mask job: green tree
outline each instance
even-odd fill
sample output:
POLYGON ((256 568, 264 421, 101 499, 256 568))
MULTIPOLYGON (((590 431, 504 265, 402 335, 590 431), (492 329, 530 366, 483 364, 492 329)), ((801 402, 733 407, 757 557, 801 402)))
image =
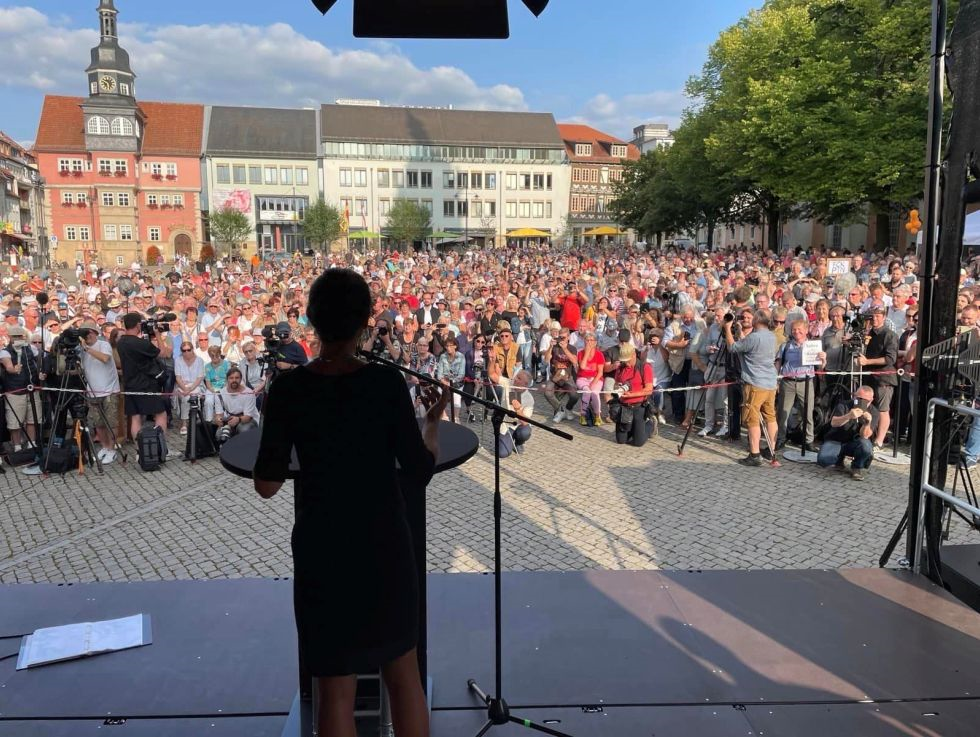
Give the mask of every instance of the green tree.
POLYGON ((338 208, 325 202, 323 198, 320 198, 308 208, 305 214, 302 226, 303 235, 306 240, 318 246, 321 252, 326 252, 330 244, 343 235, 343 215, 338 208))
POLYGON ((235 208, 226 206, 211 213, 209 220, 209 225, 211 240, 220 245, 224 245, 225 254, 229 253, 233 246, 237 246, 249 239, 253 232, 253 227, 248 217, 243 213, 235 208))
POLYGON ((409 246, 427 236, 431 230, 431 216, 427 209, 409 200, 399 199, 392 204, 388 216, 387 227, 390 235, 396 242, 405 246, 409 246))

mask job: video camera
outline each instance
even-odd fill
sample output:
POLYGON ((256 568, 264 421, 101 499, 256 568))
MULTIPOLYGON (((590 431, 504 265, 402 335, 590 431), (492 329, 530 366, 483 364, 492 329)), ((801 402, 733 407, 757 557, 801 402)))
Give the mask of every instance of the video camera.
POLYGON ((74 327, 65 329, 60 333, 59 338, 56 342, 57 350, 62 353, 75 352, 88 330, 74 327))
POLYGON ((177 319, 176 313, 166 313, 159 316, 147 319, 142 321, 140 327, 142 334, 148 339, 153 337, 159 332, 168 332, 170 328, 169 323, 177 319))
POLYGON ((289 337, 291 331, 289 329, 278 331, 276 326, 272 325, 268 325, 263 328, 261 333, 263 337, 265 346, 268 352, 278 350, 284 340, 289 337))

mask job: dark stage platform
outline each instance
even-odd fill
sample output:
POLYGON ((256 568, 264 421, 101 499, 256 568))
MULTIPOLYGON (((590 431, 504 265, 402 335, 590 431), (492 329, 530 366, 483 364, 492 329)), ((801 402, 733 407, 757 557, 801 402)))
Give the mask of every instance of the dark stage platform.
MULTIPOLYGON (((884 735, 975 736, 980 710, 980 616, 928 582, 907 572, 862 569, 837 571, 509 573, 503 577, 505 696, 518 714, 581 736, 664 737, 687 735, 884 735)), ((23 737, 229 735, 280 737, 297 687, 290 581, 233 580, 209 582, 0 586, 0 635, 20 634, 45 625, 147 612, 153 616, 153 646, 16 673, 13 660, 0 661, 0 736, 23 737), (124 724, 105 725, 106 716, 126 720, 124 724)), ((485 716, 465 687, 468 677, 492 684, 492 577, 440 574, 429 576, 429 663, 433 686, 433 737, 458 737, 476 732, 485 716)), ((0 656, 17 651, 19 640, 0 640, 0 656)), ((516 726, 496 729, 493 734, 518 734, 516 726)))

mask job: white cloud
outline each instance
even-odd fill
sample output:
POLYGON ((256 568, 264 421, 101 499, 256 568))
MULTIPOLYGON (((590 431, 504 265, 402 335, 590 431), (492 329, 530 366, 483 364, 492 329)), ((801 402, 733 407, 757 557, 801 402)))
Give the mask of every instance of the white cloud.
POLYGON ((589 99, 578 113, 569 118, 567 122, 576 122, 588 124, 605 132, 627 139, 631 137, 633 128, 643 123, 664 122, 674 127, 679 124, 682 112, 691 103, 682 90, 667 90, 642 93, 628 94, 618 98, 614 98, 603 92, 589 99))
MULTIPOLYGON (((420 69, 392 43, 373 43, 369 50, 331 49, 282 22, 264 26, 238 24, 149 26, 142 24, 120 24, 121 43, 130 54, 137 77, 138 96, 142 99, 194 101, 209 103, 278 106, 313 106, 342 97, 377 98, 388 104, 448 105, 472 109, 526 110, 528 106, 520 89, 506 84, 480 86, 461 69, 447 66, 420 69)), ((89 49, 99 43, 96 28, 73 28, 62 18, 52 18, 30 7, 0 8, 0 42, 5 50, 5 86, 81 95, 86 94, 83 69, 88 64, 89 49)))

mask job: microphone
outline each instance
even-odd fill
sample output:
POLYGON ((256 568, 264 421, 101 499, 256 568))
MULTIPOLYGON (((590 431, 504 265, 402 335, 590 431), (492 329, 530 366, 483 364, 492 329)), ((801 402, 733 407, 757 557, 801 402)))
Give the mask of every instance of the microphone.
POLYGON ((50 299, 49 295, 45 292, 39 292, 35 297, 37 303, 42 307, 48 304, 50 299))
POLYGON ((158 322, 171 322, 177 320, 177 315, 174 313, 166 313, 153 318, 158 322))

